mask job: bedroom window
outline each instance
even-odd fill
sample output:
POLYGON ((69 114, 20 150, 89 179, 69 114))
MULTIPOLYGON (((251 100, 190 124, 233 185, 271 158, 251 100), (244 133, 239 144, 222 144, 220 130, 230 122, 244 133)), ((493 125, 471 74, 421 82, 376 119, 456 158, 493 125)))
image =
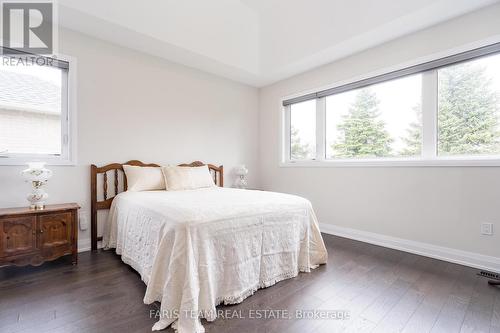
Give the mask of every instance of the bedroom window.
POLYGON ((72 150, 71 127, 70 121, 73 120, 69 112, 69 86, 68 82, 69 62, 33 55, 21 54, 19 55, 0 55, 0 164, 23 164, 31 160, 43 161, 53 164, 71 164, 74 160, 74 155, 72 150))
POLYGON ((282 165, 312 166, 317 165, 417 165, 496 165, 500 166, 500 43, 499 43, 360 80, 283 101, 284 130, 282 165))

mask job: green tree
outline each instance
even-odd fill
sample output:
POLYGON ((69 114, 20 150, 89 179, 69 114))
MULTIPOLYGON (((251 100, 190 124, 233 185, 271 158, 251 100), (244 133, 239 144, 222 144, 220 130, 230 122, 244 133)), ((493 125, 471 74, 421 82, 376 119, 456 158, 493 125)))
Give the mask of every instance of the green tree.
POLYGON ((332 146, 336 157, 381 157, 390 155, 392 139, 386 130, 384 121, 379 119, 380 113, 378 107, 380 103, 375 94, 367 88, 359 90, 354 101, 349 108, 348 114, 344 115, 342 121, 338 126, 340 134, 336 142, 332 146))
POLYGON ((500 110, 498 93, 492 87, 492 81, 486 74, 486 68, 478 64, 468 63, 440 69, 439 74, 439 93, 438 132, 439 137, 438 148, 439 153, 446 155, 465 154, 485 154, 498 151, 499 147, 498 115, 500 110))
POLYGON ((311 150, 310 145, 306 143, 302 143, 299 133, 298 129, 292 126, 291 127, 291 157, 294 159, 306 159, 310 157, 311 150))
POLYGON ((413 107, 413 109, 416 114, 416 121, 412 122, 407 130, 407 136, 402 139, 405 144, 405 148, 402 149, 401 154, 403 156, 416 156, 421 155, 422 147, 422 129, 423 125, 421 103, 413 107))

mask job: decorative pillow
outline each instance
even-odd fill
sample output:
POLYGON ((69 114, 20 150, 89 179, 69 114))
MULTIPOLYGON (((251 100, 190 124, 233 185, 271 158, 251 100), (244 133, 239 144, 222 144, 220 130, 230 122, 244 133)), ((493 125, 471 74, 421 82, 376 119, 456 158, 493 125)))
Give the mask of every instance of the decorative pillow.
POLYGON ((127 191, 133 191, 137 192, 140 191, 161 190, 165 190, 166 186, 164 178, 160 167, 143 167, 137 166, 123 165, 124 171, 127 178, 127 191))
POLYGON ((210 187, 216 186, 207 165, 198 167, 187 167, 171 166, 161 167, 164 175, 165 181, 168 185, 168 190, 185 190, 210 187))

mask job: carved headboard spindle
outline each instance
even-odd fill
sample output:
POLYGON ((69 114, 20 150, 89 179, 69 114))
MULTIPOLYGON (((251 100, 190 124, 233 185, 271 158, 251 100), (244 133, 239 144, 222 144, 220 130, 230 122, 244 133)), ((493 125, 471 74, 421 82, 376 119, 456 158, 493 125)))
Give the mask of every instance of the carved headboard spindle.
POLYGON ((103 175, 103 192, 104 200, 107 200, 107 191, 108 185, 107 176, 107 172, 104 172, 103 175))
POLYGON ((124 189, 122 190, 127 191, 128 188, 127 179, 124 173, 123 176, 123 185, 124 183, 123 188, 124 189))
POLYGON ((115 169, 114 176, 114 183, 115 193, 115 197, 118 193, 118 183, 119 185, 118 178, 118 169, 115 169))

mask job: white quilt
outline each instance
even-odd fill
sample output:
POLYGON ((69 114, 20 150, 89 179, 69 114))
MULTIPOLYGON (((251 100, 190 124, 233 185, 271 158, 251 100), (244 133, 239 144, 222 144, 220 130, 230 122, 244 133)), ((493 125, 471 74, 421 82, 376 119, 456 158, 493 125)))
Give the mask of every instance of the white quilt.
POLYGON ((116 252, 122 256, 122 260, 137 270, 147 287, 144 302, 149 304, 155 301, 161 302, 161 315, 152 330, 161 330, 172 324, 181 333, 205 332, 199 318, 215 321, 217 314, 215 307, 221 303, 232 304, 241 302, 260 288, 271 286, 279 281, 296 276, 299 271, 307 272, 327 261, 327 254, 310 201, 297 196, 268 192, 214 187, 194 190, 171 191, 123 192, 114 199, 104 233, 103 241, 106 248, 116 248, 116 252))

